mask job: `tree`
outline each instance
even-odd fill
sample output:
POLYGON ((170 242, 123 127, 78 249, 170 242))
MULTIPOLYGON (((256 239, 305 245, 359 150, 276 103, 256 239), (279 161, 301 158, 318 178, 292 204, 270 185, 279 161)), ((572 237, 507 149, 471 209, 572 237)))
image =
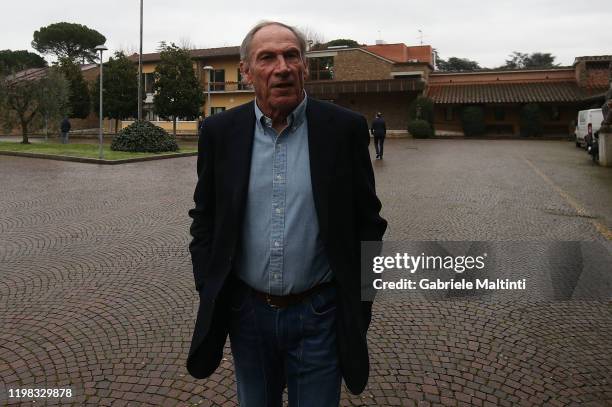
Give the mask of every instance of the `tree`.
POLYGON ((506 69, 523 69, 546 68, 552 68, 560 65, 553 63, 556 57, 549 53, 544 53, 536 52, 531 54, 514 51, 509 57, 510 59, 506 60, 504 65, 499 68, 506 69))
POLYGON ((438 54, 437 50, 434 50, 436 61, 436 66, 439 71, 471 71, 479 69, 482 69, 478 62, 470 60, 466 58, 451 57, 447 60, 442 59, 438 54))
POLYGON ((433 100, 425 96, 419 96, 411 102, 408 108, 409 121, 418 120, 422 120, 426 121, 431 129, 434 129, 434 104, 433 100))
POLYGON ((325 39, 323 35, 319 32, 308 26, 299 27, 299 29, 306 39, 307 43, 311 49, 320 47, 324 42, 325 44, 325 39))
POLYGON ((14 51, 8 49, 0 51, 0 73, 4 73, 5 75, 27 69, 32 68, 42 68, 47 66, 47 62, 40 56, 38 54, 32 53, 26 50, 18 50, 14 51))
POLYGON ((66 57, 60 61, 59 68, 66 78, 68 80, 70 89, 69 102, 71 114, 70 118, 85 118, 89 115, 90 109, 90 96, 88 86, 83 77, 80 66, 79 66, 66 57))
POLYGON ((48 69, 44 72, 38 71, 29 75, 16 77, 12 76, 0 78, 0 104, 2 115, 2 121, 6 129, 11 129, 16 125, 20 125, 22 132, 22 144, 29 144, 28 135, 30 131, 40 128, 51 120, 55 124, 59 123, 60 118, 68 113, 68 102, 69 86, 67 81, 56 67, 48 69))
POLYGON ((52 128, 59 128, 60 121, 70 113, 69 96, 70 91, 69 82, 57 68, 53 66, 48 72, 47 77, 42 79, 41 86, 43 90, 38 103, 41 122, 44 126, 45 134, 47 138, 50 122, 52 128))
POLYGON ((336 39, 330 41, 326 43, 326 47, 335 46, 359 47, 360 45, 359 43, 351 39, 336 39))
MULTIPOLYGON (((138 108, 138 90, 137 69, 134 63, 129 60, 126 55, 121 52, 116 52, 114 58, 111 57, 108 62, 104 64, 104 87, 103 91, 104 107, 104 116, 116 120, 115 125, 115 133, 117 133, 118 120, 136 116, 138 108)), ((99 95, 100 81, 99 75, 92 90, 92 95, 99 95)), ((99 112, 99 97, 93 97, 94 107, 95 112, 99 112)))
POLYGON ((478 136, 486 134, 486 128, 484 116, 484 110, 482 106, 465 106, 461 112, 461 118, 462 126, 465 136, 471 137, 472 136, 478 136))
POLYGON ((173 122, 173 133, 176 137, 176 121, 178 117, 195 117, 199 114, 204 98, 203 90, 195 75, 192 62, 188 51, 183 49, 173 43, 164 47, 160 54, 160 63, 155 67, 154 102, 154 111, 163 118, 167 120, 171 118, 173 122))
POLYGON ((73 62, 80 60, 92 63, 96 61, 96 54, 95 47, 106 42, 105 36, 95 30, 83 25, 64 22, 52 24, 34 32, 33 39, 31 44, 34 49, 43 54, 51 54, 57 56, 59 59, 66 58, 73 62))

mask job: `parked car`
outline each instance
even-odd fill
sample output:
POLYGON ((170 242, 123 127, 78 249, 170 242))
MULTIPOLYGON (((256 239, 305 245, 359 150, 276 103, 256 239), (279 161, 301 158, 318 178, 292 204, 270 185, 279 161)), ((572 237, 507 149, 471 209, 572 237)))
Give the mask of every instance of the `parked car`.
POLYGON ((578 112, 577 124, 575 134, 576 147, 581 147, 588 148, 588 140, 592 140, 594 132, 599 131, 603 118, 602 109, 590 109, 588 110, 583 110, 578 112))

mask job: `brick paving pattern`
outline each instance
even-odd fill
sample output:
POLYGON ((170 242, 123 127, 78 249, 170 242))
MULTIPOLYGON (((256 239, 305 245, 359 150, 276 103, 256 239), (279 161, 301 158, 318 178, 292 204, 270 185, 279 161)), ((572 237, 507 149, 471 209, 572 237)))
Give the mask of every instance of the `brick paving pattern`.
MULTIPOLYGON (((112 167, 0 156, 0 404, 18 405, 20 399, 8 398, 8 388, 72 388, 73 398, 22 401, 24 405, 87 405, 236 406, 231 356, 228 351, 220 369, 208 380, 193 380, 183 368, 197 306, 187 245, 195 175, 195 158, 181 158, 112 167)), ((612 310, 610 302, 519 302, 451 301, 432 302, 391 299, 376 303, 369 338, 371 354, 371 379, 364 393, 355 397, 343 391, 341 405, 420 406, 612 406, 612 310)), ((387 140, 384 161, 374 161, 378 189, 390 227, 385 240, 604 240, 612 225, 612 170, 593 166, 586 155, 567 142, 438 140, 387 140)))

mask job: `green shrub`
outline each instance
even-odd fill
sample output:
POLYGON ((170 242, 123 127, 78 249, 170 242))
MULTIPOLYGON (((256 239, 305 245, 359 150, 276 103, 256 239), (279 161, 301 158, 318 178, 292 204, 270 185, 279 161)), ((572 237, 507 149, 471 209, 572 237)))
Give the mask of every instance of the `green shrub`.
POLYGON ((138 152, 157 152, 178 151, 178 146, 175 137, 160 127, 154 125, 148 121, 136 121, 127 127, 121 130, 113 140, 111 144, 111 150, 117 151, 138 152))
POLYGON ((429 124, 429 126, 433 131, 434 127, 434 101, 424 96, 420 96, 413 100, 410 104, 408 109, 409 121, 416 120, 418 119, 427 121, 429 124))
POLYGON ((536 104, 527 104, 522 107, 520 117, 520 132, 521 136, 526 137, 534 137, 542 134, 542 124, 540 107, 536 104))
POLYGON ((433 136, 433 130, 430 126, 428 122, 424 120, 411 120, 408 125, 408 130, 414 138, 428 138, 433 136))
POLYGON ((461 116, 462 125, 465 136, 479 136, 485 134, 485 130, 484 111, 481 106, 467 106, 462 109, 461 116))

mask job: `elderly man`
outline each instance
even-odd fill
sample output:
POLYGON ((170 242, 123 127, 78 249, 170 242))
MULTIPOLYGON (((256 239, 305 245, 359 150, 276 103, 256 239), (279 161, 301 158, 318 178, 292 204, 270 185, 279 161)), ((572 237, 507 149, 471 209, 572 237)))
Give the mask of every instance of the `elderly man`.
POLYGON ((284 386, 288 388, 289 404, 297 406, 334 406, 339 404, 341 378, 352 393, 361 393, 367 382, 369 367, 366 334, 371 315, 371 303, 360 301, 360 241, 381 241, 387 222, 379 216, 381 205, 375 193, 373 172, 368 150, 369 136, 367 122, 362 116, 348 110, 306 97, 303 83, 308 72, 305 56, 306 40, 295 28, 276 22, 263 22, 249 31, 241 45, 241 70, 246 81, 254 86, 256 97, 254 101, 208 118, 203 123, 199 142, 198 177, 194 198, 191 251, 196 288, 199 292, 200 304, 187 364, 188 371, 196 378, 206 378, 219 366, 226 340, 229 334, 236 374, 238 396, 241 406, 281 406, 284 386))

